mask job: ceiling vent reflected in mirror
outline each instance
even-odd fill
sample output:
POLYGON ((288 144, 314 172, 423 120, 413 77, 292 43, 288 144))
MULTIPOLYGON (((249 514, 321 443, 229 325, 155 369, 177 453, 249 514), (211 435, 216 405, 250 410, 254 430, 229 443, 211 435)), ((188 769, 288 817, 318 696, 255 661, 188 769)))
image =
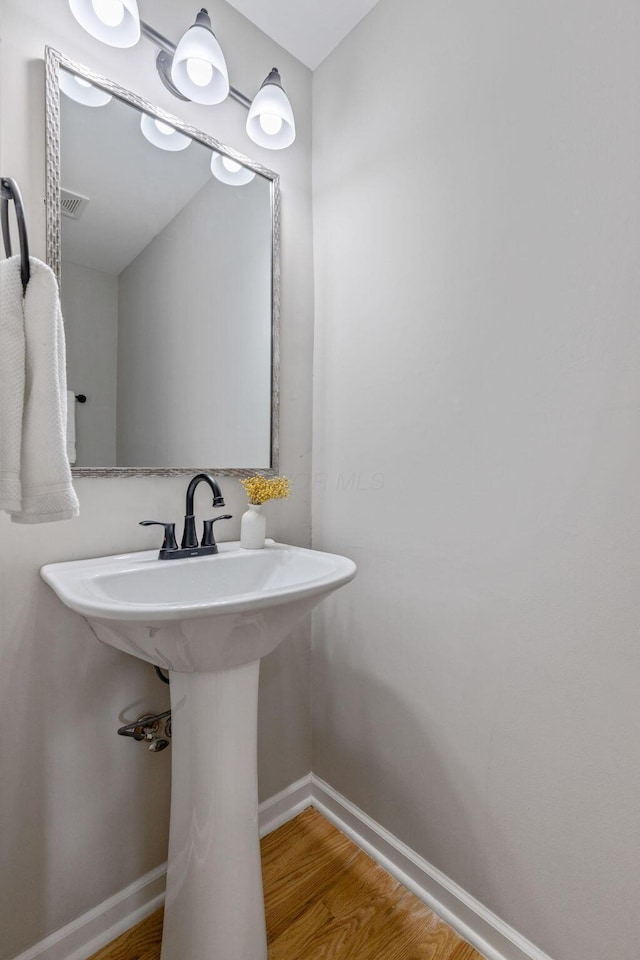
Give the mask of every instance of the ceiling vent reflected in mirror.
POLYGON ((60 193, 61 201, 61 211, 62 215, 75 220, 79 220, 86 208, 89 202, 89 198, 85 196, 67 190, 63 188, 60 193))

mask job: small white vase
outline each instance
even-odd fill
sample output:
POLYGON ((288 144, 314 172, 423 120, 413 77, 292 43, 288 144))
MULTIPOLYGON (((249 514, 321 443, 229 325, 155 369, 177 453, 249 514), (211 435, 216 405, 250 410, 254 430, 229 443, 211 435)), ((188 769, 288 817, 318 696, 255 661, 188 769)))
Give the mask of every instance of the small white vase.
POLYGON ((248 509, 242 516, 241 521, 241 531, 240 544, 242 548, 249 549, 259 549, 264 548, 265 544, 266 526, 266 518, 262 511, 262 504, 249 504, 248 509))

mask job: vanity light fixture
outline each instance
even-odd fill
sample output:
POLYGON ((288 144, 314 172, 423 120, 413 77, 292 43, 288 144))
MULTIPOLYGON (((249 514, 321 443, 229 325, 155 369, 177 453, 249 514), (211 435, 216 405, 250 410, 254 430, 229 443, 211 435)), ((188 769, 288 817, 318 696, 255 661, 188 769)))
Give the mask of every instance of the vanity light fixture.
POLYGON ((264 81, 250 106, 246 127, 249 137, 258 145, 272 149, 282 149, 291 145, 295 139, 295 120, 290 102, 283 88, 278 70, 274 67, 264 81))
POLYGON ((141 31, 140 19, 136 0, 69 0, 70 9, 76 20, 87 32, 100 41, 115 47, 125 48, 133 46, 138 42, 141 31))
POLYGON ((210 17, 204 7, 197 15, 194 23, 185 33, 177 45, 139 18, 136 0, 69 0, 70 9, 77 21, 95 38, 110 45, 120 47, 133 46, 142 34, 161 49, 156 58, 156 66, 163 84, 179 99, 210 105, 220 103, 229 95, 249 111, 246 129, 249 136, 257 145, 270 149, 284 149, 295 141, 295 122, 292 106, 283 88, 278 70, 273 68, 252 101, 230 84, 224 54, 212 29, 210 17))
POLYGON ((220 181, 228 185, 239 186, 250 183, 255 177, 255 172, 245 167, 236 161, 213 150, 211 162, 211 173, 220 181))
POLYGON ((169 124, 144 113, 141 116, 141 130, 145 138, 156 147, 168 151, 174 152, 181 151, 187 148, 192 142, 190 138, 176 130, 169 124))
POLYGON ((64 94, 76 102, 91 107, 98 107, 106 105, 112 100, 112 96, 104 90, 94 86, 88 81, 63 69, 60 72, 59 85, 64 94))
POLYGON ((171 68, 171 79, 181 94, 194 102, 205 104, 218 104, 228 97, 230 87, 226 62, 220 46, 211 28, 211 20, 206 10, 202 9, 197 15, 195 23, 188 29, 179 42, 175 51, 171 68))

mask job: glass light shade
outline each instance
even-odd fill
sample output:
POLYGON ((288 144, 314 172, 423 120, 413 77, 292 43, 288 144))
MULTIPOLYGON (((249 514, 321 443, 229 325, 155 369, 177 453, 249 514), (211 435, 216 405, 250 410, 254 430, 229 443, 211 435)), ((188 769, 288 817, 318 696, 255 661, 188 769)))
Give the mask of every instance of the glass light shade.
POLYGON ((246 127, 249 137, 258 145, 271 149, 283 149, 291 145, 295 139, 295 122, 292 107, 280 81, 280 75, 274 67, 253 100, 249 112, 246 127))
POLYGON ((181 151, 187 148, 191 144, 191 139, 187 136, 177 131, 169 124, 143 113, 140 122, 141 130, 146 139, 155 146, 161 149, 172 152, 181 151))
POLYGON ((211 165, 211 172, 220 182, 230 185, 238 186, 250 183, 255 177, 255 172, 245 167, 233 160, 214 151, 212 154, 211 165))
POLYGON ((210 105, 222 102, 229 94, 229 83, 227 66, 221 47, 211 29, 211 20, 204 9, 198 14, 195 24, 187 30, 179 42, 174 55, 171 70, 171 80, 182 95, 195 102, 210 105))
POLYGON ((59 78, 59 86, 63 93, 71 99, 78 103, 92 107, 98 107, 106 105, 111 101, 112 97, 109 93, 95 86, 82 78, 61 68, 59 78))
POLYGON ((140 38, 140 19, 136 0, 68 0, 71 12, 80 25, 93 37, 111 46, 123 48, 134 46, 140 38))

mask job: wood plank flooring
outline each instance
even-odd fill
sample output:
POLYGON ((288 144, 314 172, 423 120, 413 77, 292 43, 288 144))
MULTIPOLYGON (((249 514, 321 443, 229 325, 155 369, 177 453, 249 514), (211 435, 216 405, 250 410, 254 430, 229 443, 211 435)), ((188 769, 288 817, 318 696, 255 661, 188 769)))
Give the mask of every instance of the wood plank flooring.
MULTIPOLYGON (((311 807, 261 841, 269 954, 269 960, 484 960, 481 956, 423 904, 311 807)), ((162 911, 158 911, 88 960, 159 960, 162 929, 162 911)))

